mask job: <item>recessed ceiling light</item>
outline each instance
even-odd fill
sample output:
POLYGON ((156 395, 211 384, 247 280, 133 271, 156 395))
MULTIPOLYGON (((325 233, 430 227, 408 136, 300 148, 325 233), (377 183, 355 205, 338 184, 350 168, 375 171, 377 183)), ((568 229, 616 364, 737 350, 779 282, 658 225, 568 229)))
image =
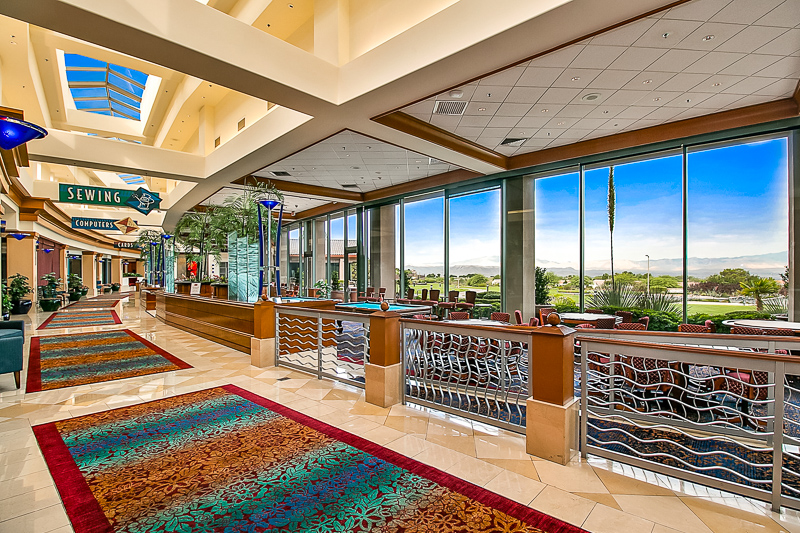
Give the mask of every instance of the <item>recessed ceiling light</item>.
POLYGON ((464 93, 463 92, 462 90, 453 90, 449 92, 449 96, 453 98, 462 98, 464 93))
POLYGON ((550 110, 546 109, 542 109, 541 112, 542 113, 546 113, 550 110))
POLYGON ((701 39, 705 42, 713 40, 716 37, 713 35, 707 35, 701 39))
POLYGON ((604 114, 608 114, 609 112, 608 110, 604 110, 603 112, 604 114))
POLYGON ((488 98, 492 97, 492 93, 487 93, 487 97, 490 97, 488 98))
POLYGON ((557 125, 563 125, 566 123, 564 122, 558 122, 557 125))
POLYGON ((598 93, 589 93, 580 98, 584 101, 593 101, 598 99, 601 95, 598 93))
POLYGON ((647 79, 643 81, 642 84, 648 84, 652 83, 653 80, 651 79, 647 79))
POLYGON ((671 33, 670 32, 666 32, 662 34, 662 38, 666 39, 667 38, 669 37, 671 33))
POLYGON ((289 5, 288 3, 288 7, 290 8, 293 8, 294 6, 294 5, 290 3, 289 5))
POLYGON ((691 99, 686 99, 686 102, 689 103, 691 102, 691 99))
POLYGON ((719 82, 715 82, 717 83, 713 83, 712 86, 716 87, 721 85, 721 83, 719 82))
POLYGON ((661 100, 661 98, 659 97, 657 97, 652 99, 654 100, 652 101, 656 102, 661 100))
POLYGON ((415 163, 420 163, 423 161, 419 160, 416 160, 415 163))
POLYGON ((571 78, 572 81, 579 81, 580 79, 579 75, 571 78))
POLYGON ((486 108, 485 107, 482 107, 478 108, 478 111, 486 111, 486 108))
POLYGON ((14 45, 18 44, 14 41, 10 41, 10 44, 14 45))

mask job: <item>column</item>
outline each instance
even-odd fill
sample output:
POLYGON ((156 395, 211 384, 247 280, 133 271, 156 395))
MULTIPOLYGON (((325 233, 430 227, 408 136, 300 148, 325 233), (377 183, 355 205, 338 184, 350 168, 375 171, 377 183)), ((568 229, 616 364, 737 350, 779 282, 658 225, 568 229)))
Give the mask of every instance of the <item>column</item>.
POLYGON ((564 326, 545 326, 532 331, 529 346, 530 376, 532 396, 527 399, 526 422, 526 443, 527 453, 564 465, 578 452, 578 426, 579 400, 574 397, 574 357, 573 352, 575 330, 564 326))
POLYGON ((313 222, 315 226, 313 258, 314 263, 315 277, 308 286, 312 286, 320 279, 326 279, 326 274, 327 270, 326 266, 327 254, 326 248, 327 244, 326 233, 326 218, 318 219, 313 222))
POLYGON ((32 300, 35 308, 38 298, 36 289, 38 282, 38 270, 36 244, 37 238, 37 234, 31 234, 20 240, 10 236, 6 238, 7 248, 7 274, 9 278, 15 274, 20 274, 29 278, 28 282, 34 291, 24 297, 32 300))
POLYGON ((387 288, 386 295, 388 299, 395 294, 395 260, 396 256, 395 243, 395 205, 381 206, 378 210, 373 209, 370 219, 369 235, 370 239, 370 254, 371 276, 370 285, 375 285, 376 291, 381 287, 387 288))
POLYGON ((403 380, 401 360, 400 323, 400 316, 397 312, 379 311, 370 315, 370 330, 369 334, 370 360, 365 366, 365 398, 367 402, 382 407, 387 407, 400 403, 403 380))
POLYGON ((111 258, 111 284, 115 283, 122 284, 122 258, 119 256, 115 256, 111 258))
POLYGON ((314 0, 314 55, 337 66, 341 66, 349 61, 349 50, 350 46, 349 33, 349 0, 314 0))
POLYGON ((96 260, 97 256, 96 252, 84 251, 82 253, 82 277, 83 285, 89 288, 87 295, 89 297, 97 296, 96 281, 97 283, 97 271, 96 260))
POLYGON ((503 272, 501 281, 505 300, 505 311, 510 313, 517 309, 521 310, 524 317, 535 316, 535 194, 533 178, 528 177, 507 180, 504 190, 504 205, 505 227, 503 249, 505 254, 502 258, 503 272))
POLYGON ((67 287, 68 269, 68 261, 66 251, 66 247, 62 246, 58 246, 57 249, 59 256, 59 260, 60 276, 64 282, 64 286, 67 287))
POLYGON ((251 341, 251 365, 261 368, 275 366, 276 355, 275 350, 275 331, 276 323, 275 304, 271 301, 266 301, 259 299, 254 305, 254 335, 251 341))

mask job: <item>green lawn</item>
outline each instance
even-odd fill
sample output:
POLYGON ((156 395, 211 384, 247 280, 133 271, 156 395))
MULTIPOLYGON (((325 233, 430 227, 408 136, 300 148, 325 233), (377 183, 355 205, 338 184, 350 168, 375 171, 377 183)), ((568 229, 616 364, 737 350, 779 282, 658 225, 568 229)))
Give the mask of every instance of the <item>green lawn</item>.
MULTIPOLYGON (((724 303, 700 302, 689 302, 687 309, 689 315, 700 313, 709 314, 723 314, 736 311, 756 311, 755 305, 730 304, 724 303)), ((579 300, 579 295, 576 293, 563 293, 551 294, 551 297, 560 296, 569 298, 577 303, 579 300)))

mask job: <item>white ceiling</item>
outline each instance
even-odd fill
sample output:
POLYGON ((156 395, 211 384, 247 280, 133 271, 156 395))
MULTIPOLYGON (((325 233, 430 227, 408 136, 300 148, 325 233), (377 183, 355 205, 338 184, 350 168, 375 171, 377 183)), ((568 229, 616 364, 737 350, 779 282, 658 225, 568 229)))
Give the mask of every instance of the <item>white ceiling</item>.
MULTIPOLYGON (((290 214, 293 212, 299 212, 329 203, 330 199, 302 196, 291 193, 284 192, 285 214, 290 214)), ((223 205, 228 198, 236 197, 242 194, 243 187, 230 186, 221 189, 200 204, 207 205, 211 204, 218 205, 223 205)))
POLYGON ((455 100, 447 91, 401 110, 406 113, 505 155, 514 155, 599 137, 789 97, 795 92, 800 76, 800 0, 695 0, 459 87, 468 103, 464 116, 432 115, 436 100, 455 100), (507 137, 529 138, 520 148, 499 145, 507 137), (597 95, 595 101, 584 100, 587 94, 597 95))
POLYGON ((274 177, 272 171, 284 171, 290 173, 290 177, 276 177, 278 179, 295 181, 309 185, 322 186, 358 192, 367 192, 458 169, 459 167, 431 159, 426 156, 350 131, 343 131, 261 170, 253 175, 269 178, 274 177), (342 187, 346 184, 355 184, 357 187, 342 187))

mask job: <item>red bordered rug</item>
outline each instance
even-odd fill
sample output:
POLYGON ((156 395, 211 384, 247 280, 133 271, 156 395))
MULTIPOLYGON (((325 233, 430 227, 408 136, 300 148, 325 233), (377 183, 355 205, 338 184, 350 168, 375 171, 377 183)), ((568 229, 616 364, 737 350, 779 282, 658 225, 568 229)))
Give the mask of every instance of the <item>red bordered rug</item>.
POLYGON ((49 329, 77 328, 121 324, 122 322, 116 312, 112 310, 99 310, 97 311, 83 311, 55 312, 38 327, 36 330, 49 329))
POLYGON ((296 531, 478 533, 489 532, 576 533, 585 531, 376 444, 299 413, 233 385, 229 385, 33 427, 76 533, 124 531, 296 531))

